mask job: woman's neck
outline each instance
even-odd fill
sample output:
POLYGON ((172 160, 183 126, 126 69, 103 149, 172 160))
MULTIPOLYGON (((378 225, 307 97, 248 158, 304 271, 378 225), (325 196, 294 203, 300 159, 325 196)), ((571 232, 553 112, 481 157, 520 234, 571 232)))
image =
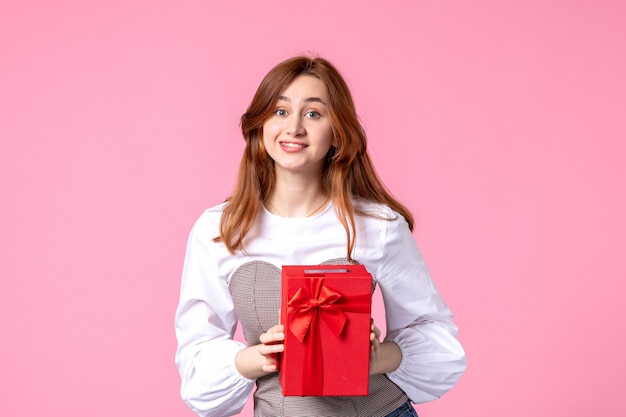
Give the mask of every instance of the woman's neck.
POLYGON ((322 190, 320 178, 284 177, 278 177, 274 188, 267 200, 265 202, 266 208, 271 212, 282 217, 310 217, 322 211, 328 202, 329 198, 322 190))

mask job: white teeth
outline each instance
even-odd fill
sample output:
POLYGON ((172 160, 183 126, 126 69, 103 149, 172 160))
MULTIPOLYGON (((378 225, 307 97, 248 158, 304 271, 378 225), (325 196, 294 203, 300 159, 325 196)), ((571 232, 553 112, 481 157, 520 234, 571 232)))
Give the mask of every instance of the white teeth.
POLYGON ((289 143, 285 142, 281 142, 281 145, 285 147, 296 148, 303 148, 306 146, 303 144, 289 143))

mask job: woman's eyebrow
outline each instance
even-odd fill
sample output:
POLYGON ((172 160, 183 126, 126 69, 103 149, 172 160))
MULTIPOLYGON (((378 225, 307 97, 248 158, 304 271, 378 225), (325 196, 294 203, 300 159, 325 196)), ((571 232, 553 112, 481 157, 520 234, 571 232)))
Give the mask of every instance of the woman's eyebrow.
MULTIPOLYGON (((325 101, 318 97, 309 97, 303 100, 305 103, 312 102, 318 102, 322 104, 327 105, 325 101)), ((285 96, 280 96, 279 99, 279 101, 291 102, 291 99, 285 96)))

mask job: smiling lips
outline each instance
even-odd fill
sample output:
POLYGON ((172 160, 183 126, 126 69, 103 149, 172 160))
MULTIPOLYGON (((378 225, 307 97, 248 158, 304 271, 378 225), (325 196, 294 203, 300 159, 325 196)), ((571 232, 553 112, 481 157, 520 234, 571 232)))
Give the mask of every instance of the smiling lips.
POLYGON ((282 148, 287 151, 298 151, 307 147, 309 146, 303 143, 291 142, 280 141, 279 143, 282 148))

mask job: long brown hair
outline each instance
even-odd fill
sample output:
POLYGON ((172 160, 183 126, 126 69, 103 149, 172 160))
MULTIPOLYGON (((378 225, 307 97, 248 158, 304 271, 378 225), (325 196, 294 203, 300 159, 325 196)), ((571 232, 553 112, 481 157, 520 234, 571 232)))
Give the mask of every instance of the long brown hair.
POLYGON ((405 218, 411 231, 415 222, 409 210, 395 199, 386 188, 375 171, 366 147, 366 135, 358 119, 351 94, 345 81, 333 65, 325 59, 298 56, 279 63, 263 79, 246 112, 241 116, 241 127, 246 143, 234 189, 223 210, 220 226, 220 235, 214 241, 222 241, 231 253, 244 249, 244 240, 254 225, 262 203, 268 198, 275 184, 274 162, 267 153, 262 141, 262 132, 265 121, 270 117, 281 94, 297 76, 306 74, 316 77, 325 83, 328 91, 328 107, 335 143, 331 148, 325 162, 322 175, 322 188, 330 197, 338 216, 346 231, 348 260, 350 259, 355 243, 355 213, 361 215, 373 215, 354 209, 353 200, 359 198, 387 205, 405 218))

